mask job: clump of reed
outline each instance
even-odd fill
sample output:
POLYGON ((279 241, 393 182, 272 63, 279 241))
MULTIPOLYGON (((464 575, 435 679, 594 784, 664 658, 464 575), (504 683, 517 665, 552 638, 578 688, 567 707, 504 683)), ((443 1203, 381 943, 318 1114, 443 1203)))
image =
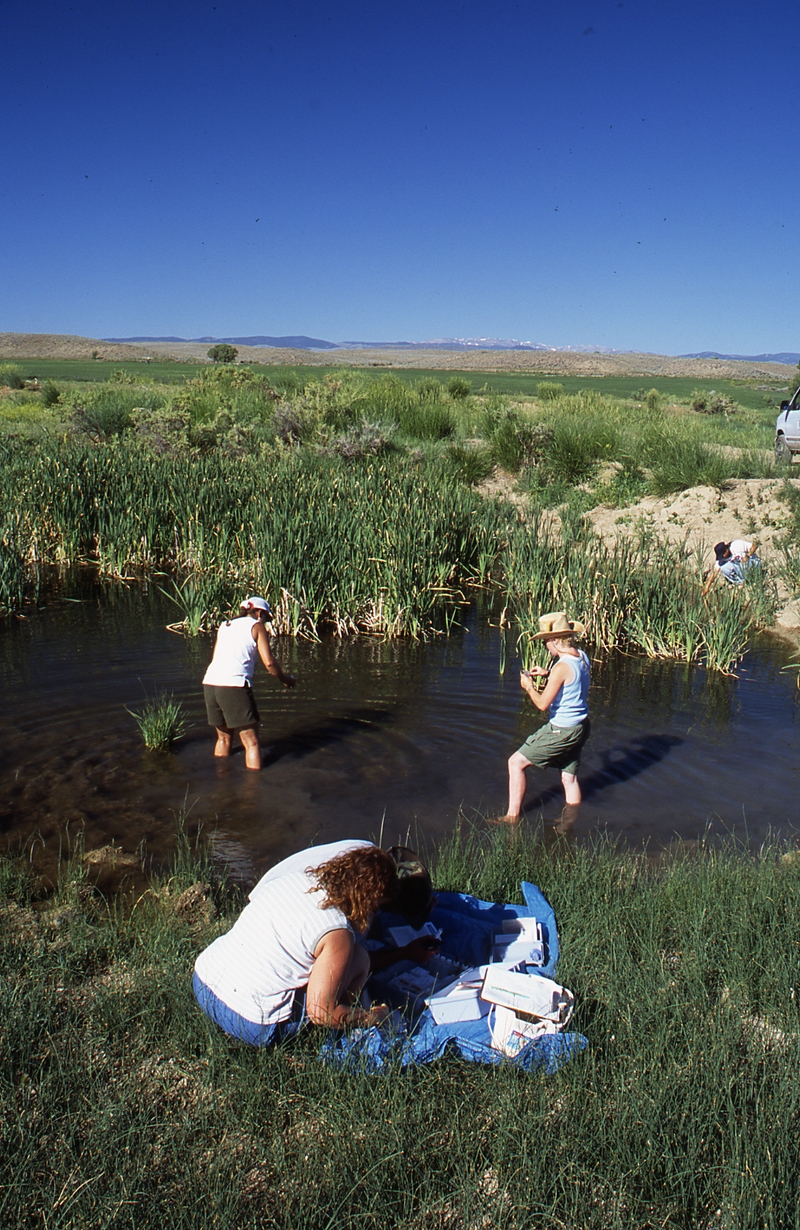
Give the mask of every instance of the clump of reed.
POLYGON ((311 1029, 289 1044, 261 1053, 231 1042, 199 1012, 190 990, 194 954, 231 922, 238 906, 186 840, 174 864, 142 894, 109 902, 93 891, 86 864, 77 859, 65 865, 56 891, 42 897, 22 860, 0 858, 0 1023, 4 1225, 162 1230, 166 1207, 177 1230, 212 1224, 293 1230, 339 1224, 370 1227, 479 1226, 622 1230, 644 1226, 782 1230, 796 1224, 800 1170, 796 1141, 800 1110, 796 1073, 800 1050, 796 957, 800 934, 800 858, 794 849, 769 844, 757 852, 701 841, 696 850, 661 859, 598 839, 592 846, 545 845, 522 830, 513 840, 468 829, 430 855, 435 886, 518 902, 520 878, 538 883, 556 909, 561 951, 558 976, 576 995, 575 1025, 589 1040, 588 1050, 553 1076, 523 1075, 511 1065, 491 1070, 450 1056, 413 1071, 339 1073, 317 1062, 320 1034, 311 1029))
POLYGON ((187 728, 184 708, 180 701, 175 699, 174 695, 162 690, 147 698, 138 710, 127 710, 135 720, 146 748, 151 751, 166 752, 185 732, 187 728))
MULTIPOLYGON (((445 628, 463 600, 462 586, 487 581, 505 524, 501 507, 476 497, 440 465, 423 460, 409 467, 390 457, 364 458, 355 466, 340 458, 290 451, 265 459, 208 454, 188 464, 179 456, 140 453, 115 445, 83 445, 67 442, 58 451, 35 447, 10 452, 0 488, 0 521, 27 546, 27 559, 54 563, 92 560, 108 575, 124 576, 167 570, 179 576, 180 601, 211 610, 206 593, 214 594, 214 611, 237 602, 245 590, 292 596, 283 607, 278 600, 276 632, 317 634, 324 627, 418 637, 445 628)), ((186 625, 201 626, 204 612, 187 609, 186 625)))
POLYGON ((774 584, 756 569, 742 589, 718 585, 703 599, 702 578, 695 558, 683 547, 660 542, 647 533, 606 546, 594 536, 580 518, 564 518, 558 534, 538 523, 517 525, 511 532, 500 562, 506 582, 506 606, 517 625, 523 666, 531 665, 540 612, 563 609, 587 625, 586 641, 603 652, 615 649, 706 665, 708 669, 729 672, 742 657, 752 632, 771 623, 776 603, 774 584))

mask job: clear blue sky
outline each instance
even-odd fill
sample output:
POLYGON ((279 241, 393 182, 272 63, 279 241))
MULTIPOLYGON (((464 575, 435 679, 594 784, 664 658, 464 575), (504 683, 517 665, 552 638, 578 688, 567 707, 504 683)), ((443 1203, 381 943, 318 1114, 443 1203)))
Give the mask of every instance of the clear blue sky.
POLYGON ((0 330, 75 333, 89 336, 306 334, 331 340, 413 340, 484 336, 673 353, 710 349, 736 354, 800 349, 797 279, 800 240, 797 60, 798 4, 720 0, 546 0, 438 3, 434 0, 174 2, 0 0, 3 49, 0 83, 3 153, 0 189, 0 330))

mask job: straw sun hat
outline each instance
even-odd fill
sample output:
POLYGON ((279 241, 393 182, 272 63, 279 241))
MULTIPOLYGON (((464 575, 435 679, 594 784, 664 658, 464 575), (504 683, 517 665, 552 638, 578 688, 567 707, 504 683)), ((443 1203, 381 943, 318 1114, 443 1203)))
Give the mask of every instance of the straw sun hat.
POLYGON ((539 619, 540 631, 532 636, 531 640, 543 640, 556 637, 580 636, 585 630, 585 625, 577 621, 570 621, 564 612, 544 614, 539 619))

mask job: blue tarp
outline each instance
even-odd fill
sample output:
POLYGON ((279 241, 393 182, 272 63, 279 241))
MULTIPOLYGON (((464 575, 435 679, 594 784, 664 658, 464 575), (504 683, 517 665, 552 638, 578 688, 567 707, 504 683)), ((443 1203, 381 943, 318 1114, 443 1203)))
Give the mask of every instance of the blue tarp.
MULTIPOLYGON (((437 1026, 427 1008, 414 1023, 407 1034, 394 1037, 377 1028, 352 1031, 345 1036, 331 1035, 320 1050, 322 1061, 335 1067, 378 1070, 390 1063, 404 1067, 431 1062, 446 1053, 457 1054, 468 1061, 492 1064, 512 1064, 526 1071, 542 1070, 550 1074, 587 1046, 587 1039, 578 1033, 562 1033, 546 1035, 531 1042, 513 1060, 491 1048, 488 1018, 437 1026)), ((540 973, 554 979, 559 954, 557 928, 553 909, 536 886, 523 881, 521 887, 525 905, 490 903, 461 893, 440 893, 430 920, 442 931, 441 953, 465 966, 481 965, 489 961, 494 934, 502 929, 504 919, 534 916, 542 926, 546 961, 540 973)))

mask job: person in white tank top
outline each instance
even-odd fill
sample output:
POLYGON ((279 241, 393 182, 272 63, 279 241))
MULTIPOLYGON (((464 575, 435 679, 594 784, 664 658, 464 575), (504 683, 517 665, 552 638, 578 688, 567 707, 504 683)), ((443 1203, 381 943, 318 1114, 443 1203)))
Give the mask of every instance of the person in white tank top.
POLYGON ((268 603, 261 597, 252 597, 242 603, 240 617, 223 623, 218 630, 213 657, 202 682, 209 725, 215 728, 217 737, 214 754, 217 758, 231 756, 233 735, 237 733, 245 751, 245 762, 248 769, 261 770, 261 755, 258 733, 260 718, 252 692, 252 682, 256 661, 260 659, 268 673, 277 678, 286 688, 294 688, 297 680, 285 671, 272 653, 266 626, 272 613, 268 603))
POLYGON ((370 972, 370 957, 354 933, 366 932, 376 910, 395 901, 400 886, 394 858, 370 843, 354 842, 321 863, 315 849, 303 852, 310 864, 302 870, 294 859, 274 876, 260 881, 233 927, 210 944, 196 959, 193 983, 194 994, 202 1010, 228 1034, 256 1046, 267 1046, 295 1028, 301 1014, 315 1025, 336 1029, 380 1024, 391 1012, 384 1003, 362 1008, 359 995, 370 972), (301 999, 302 1013, 296 1012, 301 999))
POLYGON ((560 769, 566 804, 562 818, 562 831, 573 822, 582 797, 577 775, 581 752, 590 732, 587 698, 590 674, 588 656, 574 645, 574 638, 586 630, 582 624, 568 620, 564 612, 540 616, 540 631, 532 639, 541 640, 552 657, 558 660, 547 670, 538 666, 520 675, 520 684, 536 708, 543 712, 550 710, 550 721, 527 739, 508 760, 509 796, 507 814, 489 822, 514 826, 519 824, 527 783, 526 772, 532 765, 538 768, 554 767, 560 769), (535 677, 547 678, 547 683, 541 692, 532 684, 535 677))

